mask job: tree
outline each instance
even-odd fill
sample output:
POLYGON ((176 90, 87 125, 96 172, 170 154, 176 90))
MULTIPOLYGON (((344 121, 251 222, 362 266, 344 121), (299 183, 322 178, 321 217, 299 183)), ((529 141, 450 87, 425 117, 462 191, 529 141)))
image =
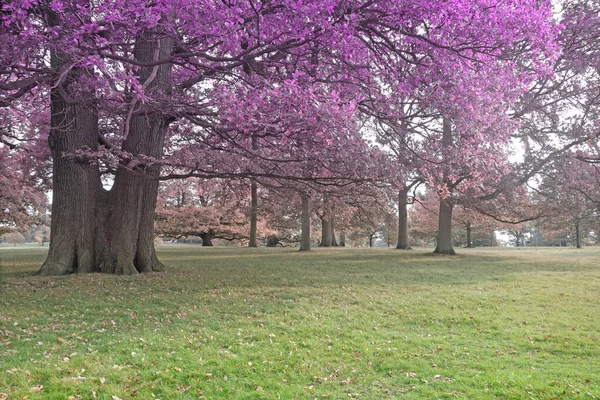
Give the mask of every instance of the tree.
POLYGON ((33 232, 33 239, 43 247, 44 243, 49 242, 50 238, 50 229, 47 225, 36 226, 33 232))
MULTIPOLYGON (((148 4, 139 0, 114 2, 69 0, 58 2, 12 0, 2 7, 1 22, 0 104, 4 116, 29 107, 50 114, 50 142, 53 159, 53 209, 50 251, 39 273, 48 275, 98 271, 107 273, 130 274, 162 270, 153 247, 153 223, 159 180, 168 178, 164 168, 170 165, 188 175, 205 178, 234 176, 250 178, 270 177, 317 180, 316 176, 281 175, 273 160, 254 167, 265 141, 283 142, 292 116, 303 110, 321 110, 313 118, 329 115, 330 121, 354 111, 358 102, 369 102, 371 89, 391 84, 410 95, 424 95, 429 106, 459 124, 462 119, 445 108, 457 96, 457 109, 468 109, 481 93, 481 84, 494 78, 500 97, 486 92, 486 104, 510 104, 512 89, 543 68, 552 51, 553 28, 550 5, 531 0, 509 1, 490 9, 486 1, 468 2, 399 3, 390 0, 357 4, 336 1, 324 5, 322 1, 214 2, 201 9, 194 1, 176 0, 148 4), (212 164, 198 157, 192 146, 206 141, 219 145, 209 150, 227 147, 227 163, 212 164), (278 105, 268 121, 251 119, 254 109, 268 110, 270 101, 278 105), (254 126, 267 134, 254 153, 250 144, 254 126), (277 90, 296 94, 297 101, 283 106, 277 90), (114 182, 109 190, 102 187, 103 176, 114 182), (444 86, 453 79, 459 83, 454 91, 444 86), (235 109, 243 120, 229 119, 235 109), (249 157, 230 157, 231 152, 249 157), (402 79, 391 71, 402 71, 402 79), (438 96, 441 90, 452 96, 438 96)), ((308 143, 314 138, 327 143, 329 132, 316 132, 312 123, 309 130, 294 129, 299 137, 296 143, 308 143)), ((335 146, 322 149, 307 144, 305 161, 319 162, 322 154, 335 155, 335 146)), ((277 159, 290 163, 294 155, 279 152, 277 159)), ((385 110, 383 97, 371 108, 385 110)), ((338 128, 350 118, 339 118, 338 128)), ((323 180, 334 179, 325 170, 323 180)))
POLYGON ((204 180, 195 178, 187 181, 178 181, 166 183, 161 189, 156 216, 156 233, 163 236, 177 238, 194 236, 202 238, 202 246, 213 246, 213 239, 223 239, 229 241, 247 241, 249 237, 248 232, 249 218, 244 212, 249 202, 248 195, 245 191, 246 187, 245 182, 218 179, 204 180))
POLYGON ((10 232, 3 235, 5 242, 13 244, 14 248, 18 244, 23 244, 25 241, 23 234, 17 231, 12 231, 14 232, 10 232))

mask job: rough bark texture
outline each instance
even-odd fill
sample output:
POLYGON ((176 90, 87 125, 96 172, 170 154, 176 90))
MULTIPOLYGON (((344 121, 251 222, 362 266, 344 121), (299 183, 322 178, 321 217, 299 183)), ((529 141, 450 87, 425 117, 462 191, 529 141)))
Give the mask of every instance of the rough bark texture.
POLYGON ((434 251, 437 254, 443 254, 454 255, 456 254, 452 243, 452 218, 453 206, 449 199, 440 198, 439 215, 439 220, 437 241, 437 245, 434 251))
POLYGON ((407 208, 408 198, 408 194, 407 190, 400 190, 398 197, 398 241, 396 249, 406 250, 410 250, 408 228, 408 213, 407 208))
MULTIPOLYGON (((451 201, 451 197, 445 198, 440 197, 439 218, 437 245, 433 253, 439 254, 456 255, 452 242, 452 217, 453 205, 451 201)), ((451 122, 448 118, 443 118, 443 129, 442 144, 444 148, 449 148, 453 145, 451 122)), ((445 181, 451 195, 452 191, 452 182, 446 178, 445 181)), ((445 173, 446 177, 448 175, 446 171, 445 173)))
MULTIPOLYGON (((92 95, 80 95, 81 102, 76 104, 68 100, 70 85, 90 71, 74 68, 66 75, 61 85, 54 85, 51 91, 51 115, 50 134, 48 140, 53 159, 53 197, 51 239, 48 256, 38 272, 41 275, 62 275, 78 272, 91 272, 95 270, 96 211, 98 204, 98 192, 102 186, 98 169, 88 163, 83 163, 73 157, 63 156, 86 147, 92 150, 98 150, 98 119, 92 95)), ((60 71, 67 68, 71 61, 61 52, 52 52, 50 61, 53 68, 60 71)), ((55 15, 51 14, 48 18, 53 19, 55 15)))
MULTIPOLYGON (((121 274, 132 274, 163 270, 164 266, 157 258, 154 246, 154 215, 158 190, 158 181, 146 178, 159 175, 159 167, 151 166, 142 171, 133 171, 129 160, 125 160, 117 170, 113 187, 108 191, 102 189, 98 167, 64 155, 85 147, 96 151, 98 140, 98 126, 97 115, 91 101, 78 103, 67 102, 62 93, 68 93, 68 82, 55 88, 51 95, 51 131, 49 142, 53 157, 53 205, 50 250, 46 261, 39 270, 40 275, 62 275, 72 273, 99 272, 121 274)), ((126 137, 121 148, 134 156, 146 156, 156 159, 162 158, 164 141, 168 126, 168 119, 159 113, 157 104, 150 105, 138 104, 132 101, 135 113, 131 113, 126 126, 126 137)), ((138 36, 134 52, 137 61, 150 63, 160 58, 169 57, 173 49, 173 40, 150 33, 138 36)), ((171 68, 168 63, 157 67, 139 69, 138 73, 146 91, 157 99, 168 99, 171 87, 171 68)), ((69 60, 61 59, 60 55, 52 55, 52 66, 58 68, 69 60)), ((71 71, 66 79, 76 79, 79 71, 71 71)))
POLYGON ((251 201, 250 224, 249 247, 258 247, 257 238, 257 224, 258 206, 257 183, 253 181, 251 183, 251 201))
POLYGON ((310 234, 310 198, 306 195, 302 195, 302 203, 301 226, 302 231, 301 234, 301 238, 300 251, 311 251, 310 234))
POLYGON ((331 247, 332 245, 332 223, 331 219, 327 220, 323 219, 322 222, 322 236, 320 246, 323 247, 331 247))
POLYGON ((73 158, 62 156, 85 146, 97 150, 97 117, 92 105, 70 105, 55 89, 51 95, 51 127, 49 142, 53 158, 53 199, 51 233, 49 252, 46 260, 39 270, 39 275, 62 275, 78 272, 93 272, 95 268, 95 251, 97 195, 101 188, 100 173, 92 165, 81 163, 73 158))

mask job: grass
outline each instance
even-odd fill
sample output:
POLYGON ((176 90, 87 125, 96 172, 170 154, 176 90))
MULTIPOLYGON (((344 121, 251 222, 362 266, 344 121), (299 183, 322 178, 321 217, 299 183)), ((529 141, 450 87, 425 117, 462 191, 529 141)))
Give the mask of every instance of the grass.
POLYGON ((463 249, 457 257, 430 256, 426 250, 403 252, 387 249, 317 249, 309 254, 287 249, 249 249, 164 246, 159 257, 170 267, 167 273, 130 277, 95 275, 43 278, 31 276, 44 258, 45 249, 0 249, 2 268, 0 323, 0 399, 111 399, 215 399, 333 399, 454 398, 553 399, 600 398, 600 249, 463 249))

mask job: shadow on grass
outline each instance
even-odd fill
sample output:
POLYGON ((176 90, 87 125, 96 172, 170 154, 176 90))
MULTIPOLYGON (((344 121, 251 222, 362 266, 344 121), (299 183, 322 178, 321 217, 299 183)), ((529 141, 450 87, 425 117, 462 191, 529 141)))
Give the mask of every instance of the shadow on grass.
MULTIPOLYGON (((600 249, 590 248, 584 250, 543 248, 527 249, 460 249, 456 256, 433 255, 430 249, 420 249, 409 251, 399 251, 391 248, 377 249, 338 248, 328 249, 317 248, 310 252, 301 253, 294 249, 203 248, 198 246, 162 246, 159 251, 159 257, 168 267, 167 272, 159 275, 172 282, 173 287, 193 287, 198 290, 227 287, 241 287, 306 286, 310 287, 356 285, 376 286, 449 285, 467 285, 490 281, 515 280, 514 275, 524 273, 547 273, 582 272, 595 270, 600 258, 600 249)), ((3 280, 45 280, 58 278, 44 278, 32 276, 43 262, 47 249, 0 250, 3 280)), ((101 279, 130 279, 147 280, 152 278, 147 276, 121 278, 94 276, 101 279)))

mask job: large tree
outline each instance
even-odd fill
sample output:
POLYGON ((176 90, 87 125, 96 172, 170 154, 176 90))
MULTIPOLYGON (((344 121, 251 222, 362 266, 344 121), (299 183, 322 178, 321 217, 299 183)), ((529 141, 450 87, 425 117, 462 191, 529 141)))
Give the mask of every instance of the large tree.
MULTIPOLYGON (((61 274, 96 271, 129 274, 163 269, 153 249, 153 216, 161 167, 172 163, 194 175, 216 175, 224 173, 192 152, 182 152, 192 138, 218 137, 227 147, 249 148, 254 129, 243 129, 256 122, 260 131, 264 121, 239 120, 227 117, 227 108, 244 117, 280 97, 276 90, 292 88, 299 96, 290 108, 277 107, 268 125, 278 143, 286 136, 289 111, 315 110, 303 105, 316 104, 329 115, 351 112, 359 102, 372 102, 371 109, 385 109, 385 98, 370 98, 368 88, 392 84, 395 92, 427 96, 428 104, 462 128, 457 109, 483 110, 478 104, 487 106, 507 103, 532 73, 543 72, 554 33, 549 2, 513 0, 490 7, 487 1, 397 3, 391 0, 376 2, 315 1, 217 2, 199 4, 190 0, 147 2, 142 0, 89 2, 84 0, 52 1, 13 0, 3 3, 1 16, 0 79, 2 113, 33 107, 50 112, 50 142, 53 159, 53 211, 51 249, 40 274, 61 274), (501 95, 485 91, 496 88, 501 95)), ((255 178, 278 173, 238 165, 226 174, 255 178)), ((302 143, 327 140, 327 134, 306 130, 302 143)), ((325 180, 332 179, 326 170, 325 180)))

